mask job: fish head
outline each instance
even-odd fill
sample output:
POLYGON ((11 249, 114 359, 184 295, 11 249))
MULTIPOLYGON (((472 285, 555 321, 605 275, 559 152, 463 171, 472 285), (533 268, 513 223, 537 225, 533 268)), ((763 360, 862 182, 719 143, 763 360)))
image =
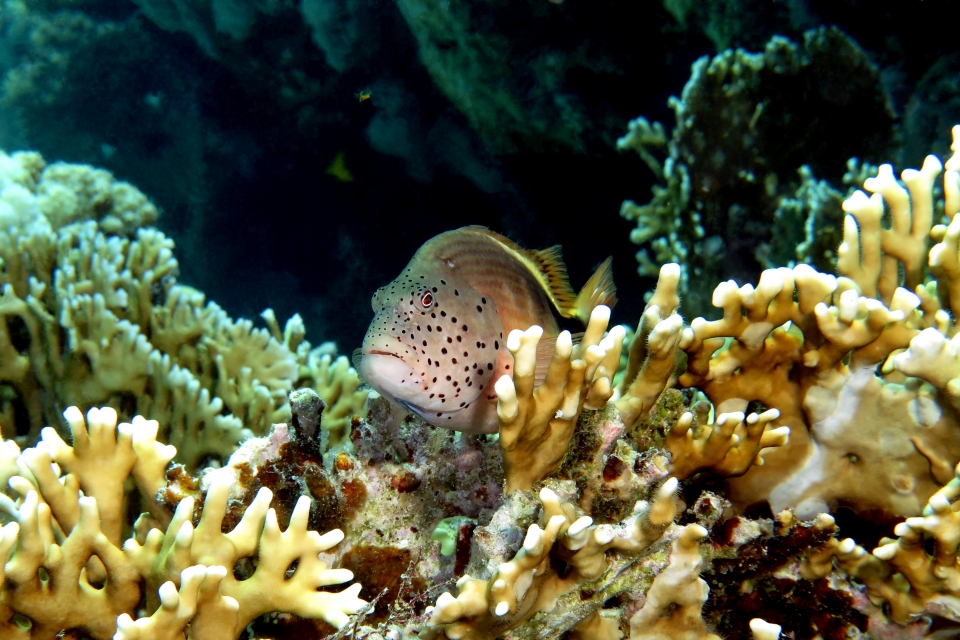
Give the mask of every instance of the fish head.
POLYGON ((357 369, 362 379, 382 395, 415 413, 431 424, 464 430, 470 410, 493 393, 493 375, 503 338, 494 300, 482 295, 457 278, 454 272, 417 268, 415 260, 396 280, 378 290, 371 299, 375 315, 364 338, 357 369))

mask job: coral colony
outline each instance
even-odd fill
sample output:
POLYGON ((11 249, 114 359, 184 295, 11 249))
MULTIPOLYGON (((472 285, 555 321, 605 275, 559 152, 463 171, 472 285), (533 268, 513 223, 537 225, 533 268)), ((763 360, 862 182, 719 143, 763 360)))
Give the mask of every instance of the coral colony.
MULTIPOLYGON (((46 161, 37 153, 0 154, 0 638, 122 640, 321 638, 461 640, 527 639, 900 638, 947 637, 960 621, 960 331, 960 126, 953 128, 953 156, 944 163, 930 155, 919 169, 854 167, 859 190, 842 200, 843 223, 830 233, 829 203, 841 200, 808 179, 795 209, 769 206, 764 212, 784 229, 809 204, 803 233, 783 260, 772 243, 759 257, 768 267, 754 284, 704 282, 718 253, 696 243, 705 233, 695 185, 703 183, 691 113, 734 72, 752 78, 789 57, 800 71, 817 52, 848 45, 827 30, 806 43, 806 59, 778 40, 758 59, 735 53, 701 64, 677 109, 678 127, 669 143, 660 125, 637 119, 620 146, 638 151, 663 181, 649 205, 625 204, 622 214, 638 223, 641 270, 659 277, 635 330, 609 324, 612 287, 577 310, 573 290, 546 286, 558 308, 587 321, 576 340, 551 319, 479 341, 459 378, 439 387, 455 395, 474 382, 469 363, 486 368, 484 428, 435 428, 388 374, 402 369, 379 342, 372 353, 386 363, 374 392, 331 344, 310 345, 299 315, 281 325, 271 310, 264 312, 265 330, 234 318, 179 279, 173 243, 154 227, 159 212, 144 194, 101 169, 46 161), (720 311, 716 320, 680 316, 681 295, 720 311), (662 166, 650 150, 665 147, 671 156, 662 166)), ((382 303, 374 327, 390 327, 393 307, 382 303)), ((446 288, 415 299, 429 313, 446 288)), ((502 255, 528 255, 496 235, 502 255)), ((520 270, 525 278, 541 273, 535 259, 520 270)), ((436 339, 428 364, 447 348, 436 339)))

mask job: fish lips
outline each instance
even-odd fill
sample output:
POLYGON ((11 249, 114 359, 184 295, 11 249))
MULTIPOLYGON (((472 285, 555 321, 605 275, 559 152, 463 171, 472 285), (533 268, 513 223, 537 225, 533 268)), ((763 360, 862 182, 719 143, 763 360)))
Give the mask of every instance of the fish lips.
POLYGON ((361 378, 380 393, 393 398, 402 398, 414 396, 424 392, 424 383, 420 375, 398 355, 385 351, 378 351, 365 352, 359 362, 358 372, 361 378))

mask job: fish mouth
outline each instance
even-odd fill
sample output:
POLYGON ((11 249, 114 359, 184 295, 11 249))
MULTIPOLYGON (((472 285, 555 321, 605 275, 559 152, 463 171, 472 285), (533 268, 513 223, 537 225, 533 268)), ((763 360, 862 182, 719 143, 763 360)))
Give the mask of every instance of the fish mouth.
POLYGON ((425 421, 429 422, 426 410, 411 403, 406 401, 395 398, 394 401, 405 409, 417 415, 425 421))
POLYGON ((364 355, 382 355, 389 356, 402 360, 400 361, 404 360, 397 354, 385 351, 375 350, 371 350, 364 355))
POLYGON ((389 397, 405 396, 411 393, 415 393, 414 389, 422 391, 424 382, 418 372, 398 354, 384 350, 372 349, 364 352, 358 362, 357 372, 361 378, 378 392, 389 397))
POLYGON ((361 349, 355 349, 352 354, 352 362, 355 370, 360 371, 362 359, 366 356, 379 355, 386 356, 390 356, 398 359, 403 360, 399 355, 391 352, 379 350, 372 350, 365 352, 361 349))

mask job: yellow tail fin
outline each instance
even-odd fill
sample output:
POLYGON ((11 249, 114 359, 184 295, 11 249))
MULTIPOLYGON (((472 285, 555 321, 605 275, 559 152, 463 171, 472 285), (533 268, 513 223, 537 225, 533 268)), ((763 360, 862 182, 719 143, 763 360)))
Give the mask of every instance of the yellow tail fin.
POLYGON ((608 257, 597 269, 578 294, 573 305, 562 312, 565 317, 576 317, 585 325, 586 325, 594 308, 599 305, 605 305, 612 308, 617 302, 616 287, 613 281, 612 268, 612 257, 608 257))

